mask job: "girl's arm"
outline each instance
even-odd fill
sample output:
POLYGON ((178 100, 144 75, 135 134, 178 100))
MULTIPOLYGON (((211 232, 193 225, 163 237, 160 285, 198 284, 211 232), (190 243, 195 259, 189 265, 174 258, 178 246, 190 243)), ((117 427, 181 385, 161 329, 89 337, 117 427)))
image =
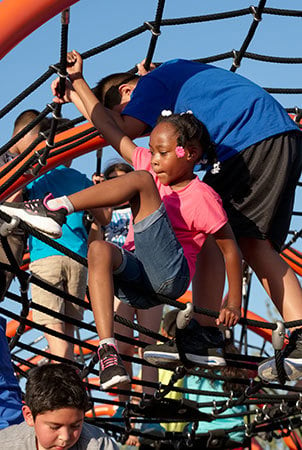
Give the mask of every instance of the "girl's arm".
MULTIPOLYGON (((107 142, 109 144, 115 148, 124 159, 131 163, 134 150, 136 146, 132 141, 122 130, 115 119, 113 114, 103 107, 94 94, 84 79, 82 72, 82 59, 79 53, 74 50, 67 54, 67 61, 68 65, 67 70, 72 86, 72 90, 69 89, 69 98, 73 101, 80 111, 80 112, 86 116, 101 133, 107 142)), ((53 91, 57 96, 56 86, 53 82, 52 87, 53 91)))
POLYGON ((215 320, 217 325, 222 324, 228 327, 235 325, 239 320, 241 316, 242 286, 242 260, 239 248, 238 247, 231 227, 228 223, 219 230, 213 235, 224 257, 229 289, 227 301, 223 305, 220 311, 219 317, 215 320))

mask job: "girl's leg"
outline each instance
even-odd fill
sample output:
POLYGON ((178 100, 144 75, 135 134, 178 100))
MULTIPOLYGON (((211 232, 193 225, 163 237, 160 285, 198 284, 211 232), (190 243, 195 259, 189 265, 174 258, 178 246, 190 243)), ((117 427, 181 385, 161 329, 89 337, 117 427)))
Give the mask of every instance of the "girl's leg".
POLYGON ((100 386, 105 390, 117 385, 130 381, 129 376, 118 353, 116 343, 113 334, 113 303, 114 295, 112 273, 122 262, 122 256, 119 248, 107 242, 98 240, 92 242, 89 247, 88 254, 88 282, 91 304, 97 330, 100 340, 100 344, 98 350, 98 354, 100 362, 100 386))
POLYGON ((105 241, 97 240, 90 244, 88 252, 88 284, 92 309, 93 311, 96 327, 100 340, 111 338, 113 338, 113 307, 114 291, 112 273, 122 262, 122 255, 119 248, 105 241))
MULTIPOLYGON (((212 310, 219 311, 221 307, 225 282, 225 263, 221 252, 212 236, 209 235, 197 258, 195 275, 192 281, 192 288, 193 302, 195 306, 212 310)), ((195 314, 194 317, 202 326, 216 326, 215 319, 205 315, 195 314)))
MULTIPOLYGON (((100 378, 103 389, 107 389, 115 385, 129 381, 129 377, 117 352, 113 335, 113 301, 114 297, 113 272, 122 264, 122 255, 120 249, 109 243, 102 241, 94 241, 89 245, 88 258, 88 283, 92 308, 98 334, 100 338, 100 347, 98 352, 100 360, 100 378)), ((73 195, 69 199, 73 204, 75 210, 120 204, 128 200, 130 203, 135 221, 139 222, 157 210, 161 204, 161 200, 152 176, 148 172, 143 171, 139 172, 133 172, 126 175, 93 187, 73 195), (99 189, 103 184, 106 189, 99 189)))
MULTIPOLYGON (((61 237, 61 227, 65 220, 65 216, 75 211, 88 210, 93 210, 102 207, 119 205, 123 203, 129 202, 131 207, 134 223, 139 222, 157 210, 162 202, 158 191, 152 176, 149 172, 143 170, 131 172, 121 177, 109 180, 78 192, 67 197, 50 198, 50 195, 45 197, 44 200, 35 200, 23 203, 7 203, 0 205, 0 210, 11 216, 19 217, 31 226, 51 237, 56 238, 61 237)), ((95 211, 96 219, 98 215, 95 211)))
POLYGON ((77 193, 73 194, 68 197, 74 208, 74 211, 77 211, 96 208, 104 206, 115 206, 129 201, 135 223, 145 218, 158 209, 161 203, 161 199, 151 174, 146 171, 135 171, 127 174, 122 177, 118 177, 93 186, 77 193))

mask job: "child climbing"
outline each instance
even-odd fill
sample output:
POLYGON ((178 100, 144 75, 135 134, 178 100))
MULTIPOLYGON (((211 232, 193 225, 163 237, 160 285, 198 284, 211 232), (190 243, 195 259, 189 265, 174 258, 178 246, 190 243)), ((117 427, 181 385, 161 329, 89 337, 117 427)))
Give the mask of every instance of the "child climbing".
MULTIPOLYGON (((101 183, 67 197, 52 198, 50 194, 43 199, 24 203, 3 204, 0 209, 10 215, 19 217, 30 225, 51 236, 58 237, 67 214, 86 209, 118 205, 129 201, 133 217, 133 226, 122 249, 108 242, 98 240, 91 243, 88 254, 89 286, 92 307, 100 340, 98 351, 100 362, 100 379, 102 388, 106 389, 129 380, 128 375, 118 354, 116 341, 113 336, 113 295, 137 308, 147 309, 160 303, 159 294, 176 299, 185 292, 194 274, 196 258, 208 235, 214 237, 224 257, 229 287, 228 299, 221 309, 216 323, 232 327, 240 319, 241 293, 241 259, 235 239, 219 197, 212 188, 200 181, 193 171, 195 166, 205 155, 209 161, 214 161, 215 157, 207 129, 192 113, 176 114, 165 113, 150 135, 150 150, 138 147, 123 132, 98 101, 84 80, 82 73, 82 58, 74 51, 68 54, 68 73, 75 89, 92 118, 97 114, 103 136, 136 170, 125 175, 101 183)), ((188 360, 193 353, 195 362, 205 364, 209 361, 208 342, 206 338, 200 345, 185 350, 188 360)), ((210 327, 211 347, 221 345, 221 337, 218 328, 210 327)), ((223 357, 210 356, 214 364, 226 364, 223 357)))

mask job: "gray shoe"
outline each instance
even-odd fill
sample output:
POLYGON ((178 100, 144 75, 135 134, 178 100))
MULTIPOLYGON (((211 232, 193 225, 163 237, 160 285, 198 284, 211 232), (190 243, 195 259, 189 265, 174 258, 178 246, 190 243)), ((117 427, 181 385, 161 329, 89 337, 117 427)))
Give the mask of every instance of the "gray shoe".
MULTIPOLYGON (((296 329, 291 335, 288 343, 282 351, 283 360, 284 368, 286 374, 289 380, 293 381, 302 377, 302 329, 296 329)), ((265 360, 259 365, 258 370, 258 374, 260 378, 268 382, 275 381, 279 381, 278 376, 275 359, 274 357, 265 360)))
POLYGON ((224 354, 224 340, 223 335, 219 329, 215 327, 203 327, 199 325, 197 321, 193 319, 188 326, 182 331, 181 342, 182 347, 179 352, 175 340, 168 341, 167 343, 156 345, 150 345, 145 348, 144 353, 144 359, 154 365, 172 367, 181 364, 180 352, 183 353, 187 360, 197 365, 216 366, 220 367, 226 365, 224 354))

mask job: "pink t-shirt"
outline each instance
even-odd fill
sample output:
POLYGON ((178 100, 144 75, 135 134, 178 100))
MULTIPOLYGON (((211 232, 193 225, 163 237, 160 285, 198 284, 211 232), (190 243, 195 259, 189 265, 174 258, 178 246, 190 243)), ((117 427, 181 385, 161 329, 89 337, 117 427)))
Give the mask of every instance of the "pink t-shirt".
MULTIPOLYGON (((136 147, 133 157, 133 165, 136 170, 147 170, 152 174, 158 189, 161 198, 165 206, 167 213, 176 236, 179 242, 182 246, 189 266, 191 280, 195 271, 195 265, 197 256, 208 235, 216 232, 228 221, 227 216, 222 206, 222 202, 220 196, 209 186, 201 181, 196 177, 186 186, 182 189, 177 191, 173 191, 170 186, 163 185, 158 179, 151 167, 151 155, 147 149, 140 147, 136 147)), ((128 250, 134 250, 134 234, 132 224, 130 224, 129 231, 124 247, 128 250)))

